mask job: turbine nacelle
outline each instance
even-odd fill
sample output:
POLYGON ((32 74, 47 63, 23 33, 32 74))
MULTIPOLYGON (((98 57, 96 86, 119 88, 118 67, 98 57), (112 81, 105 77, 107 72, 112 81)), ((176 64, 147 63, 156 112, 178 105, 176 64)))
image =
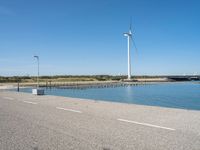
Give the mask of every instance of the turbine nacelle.
POLYGON ((132 36, 132 34, 127 33, 123 33, 124 36, 132 36))
POLYGON ((132 36, 132 33, 130 29, 128 33, 123 33, 124 36, 132 36))

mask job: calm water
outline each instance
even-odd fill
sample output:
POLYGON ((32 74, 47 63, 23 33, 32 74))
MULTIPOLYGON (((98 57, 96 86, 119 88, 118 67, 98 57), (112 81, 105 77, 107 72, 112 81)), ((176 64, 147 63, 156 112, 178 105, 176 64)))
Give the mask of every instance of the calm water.
MULTIPOLYGON (((56 89, 58 88, 45 89, 45 94, 50 95, 64 96, 69 97, 82 98, 98 100, 118 102, 127 103, 131 103, 145 105, 157 106, 177 108, 187 109, 200 110, 200 84, 196 83, 187 82, 185 83, 169 83, 149 85, 130 86, 126 87, 106 88, 81 89, 56 89)), ((28 89, 19 89, 23 92, 31 92, 31 88, 26 88, 28 89)))

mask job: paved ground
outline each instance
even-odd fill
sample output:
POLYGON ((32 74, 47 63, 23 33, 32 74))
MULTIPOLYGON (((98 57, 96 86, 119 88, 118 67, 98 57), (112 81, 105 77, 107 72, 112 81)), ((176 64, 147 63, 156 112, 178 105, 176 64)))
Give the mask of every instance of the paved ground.
POLYGON ((126 104, 76 99, 52 96, 34 96, 30 94, 0 91, 0 149, 3 150, 63 150, 77 149, 84 150, 119 150, 135 149, 154 150, 170 149, 173 150, 200 150, 200 111, 196 111, 145 106, 126 104))

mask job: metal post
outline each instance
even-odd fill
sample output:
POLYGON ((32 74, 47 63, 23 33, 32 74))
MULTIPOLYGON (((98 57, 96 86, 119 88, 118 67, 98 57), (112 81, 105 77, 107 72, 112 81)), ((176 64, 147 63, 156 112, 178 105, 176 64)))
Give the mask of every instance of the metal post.
POLYGON ((37 88, 39 88, 39 56, 38 58, 38 70, 37 83, 37 88))
POLYGON ((37 82, 37 90, 39 87, 39 56, 34 56, 37 60, 38 65, 38 69, 37 82))
POLYGON ((48 81, 46 81, 46 89, 48 86, 48 81))
POLYGON ((50 89, 51 87, 51 81, 49 81, 50 83, 50 89))
POLYGON ((18 85, 17 88, 18 93, 19 91, 19 80, 17 84, 18 85))

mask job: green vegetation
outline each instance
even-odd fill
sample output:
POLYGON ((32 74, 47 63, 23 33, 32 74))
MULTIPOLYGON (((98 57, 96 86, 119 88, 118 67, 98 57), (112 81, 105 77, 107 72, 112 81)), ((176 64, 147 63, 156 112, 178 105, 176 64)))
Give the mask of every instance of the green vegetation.
POLYGON ((17 82, 21 82, 21 78, 15 76, 11 77, 1 77, 0 75, 0 83, 10 83, 17 82))
MULTIPOLYGON (((56 76, 41 76, 40 78, 40 82, 45 82, 49 81, 56 82, 70 82, 87 81, 118 81, 127 77, 125 76, 119 76, 101 75, 90 75, 92 76, 86 75, 75 76, 69 75, 58 75, 56 76)), ((27 83, 36 82, 37 78, 38 77, 28 76, 20 76, 6 77, 0 76, 0 83, 13 83, 20 82, 27 83)))

